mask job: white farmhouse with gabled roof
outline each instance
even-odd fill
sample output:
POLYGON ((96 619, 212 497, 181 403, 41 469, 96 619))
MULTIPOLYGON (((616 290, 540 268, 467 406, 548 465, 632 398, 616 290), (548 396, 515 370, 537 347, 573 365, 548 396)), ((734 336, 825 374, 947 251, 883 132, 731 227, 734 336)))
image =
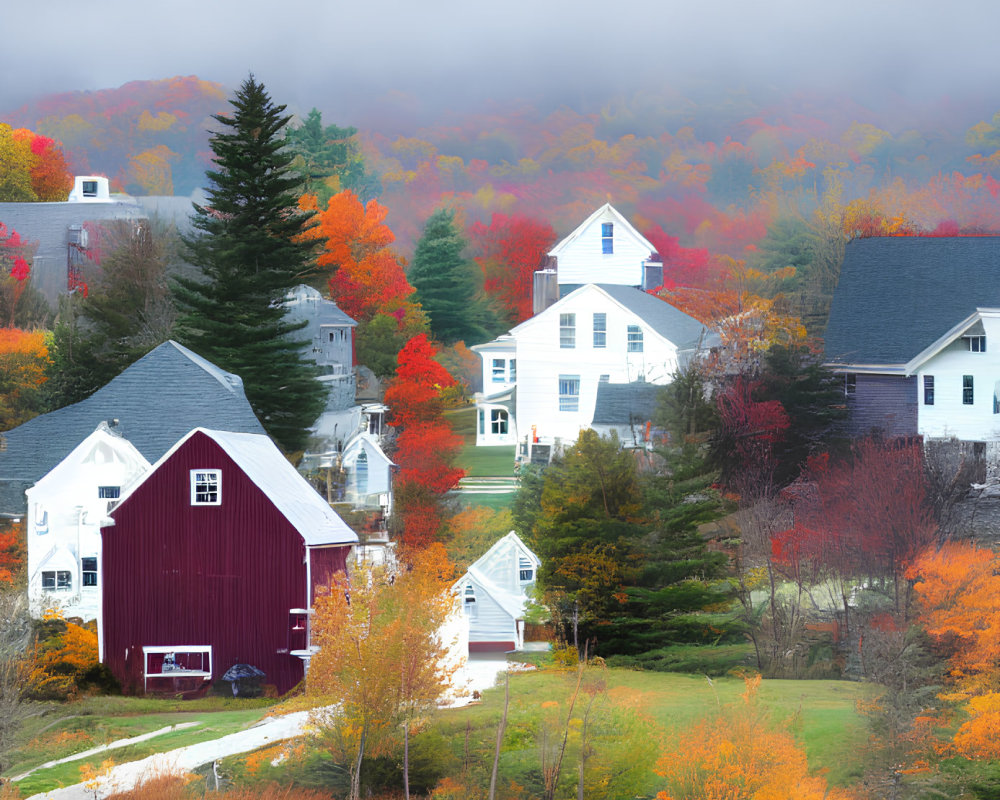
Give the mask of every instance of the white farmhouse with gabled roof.
POLYGON ((101 584, 100 565, 101 545, 100 524, 118 501, 123 490, 149 469, 150 464, 133 445, 103 422, 50 471, 26 491, 27 501, 28 596, 32 615, 39 618, 49 608, 58 608, 67 616, 77 616, 86 620, 99 618, 101 603, 101 584))
MULTIPOLYGON (((519 457, 545 461, 559 449, 575 441, 582 430, 593 426, 601 383, 628 385, 644 396, 646 384, 664 385, 698 350, 715 342, 700 322, 657 297, 628 286, 587 283, 496 340, 470 348, 482 356, 484 387, 498 387, 477 396, 477 445, 519 444, 519 457)), ((621 419, 621 425, 644 426, 650 419, 621 419)), ((629 402, 619 397, 614 407, 628 410, 629 402)), ((602 425, 615 425, 613 420, 601 419, 602 425)), ((646 408, 650 404, 644 400, 634 406, 646 408)))
POLYGON ((555 270, 560 298, 581 285, 590 283, 615 284, 647 289, 652 289, 662 284, 662 262, 653 245, 635 229, 630 222, 608 202, 597 210, 549 252, 549 268, 555 270))
POLYGON ((466 573, 455 585, 464 613, 468 621, 469 652, 491 650, 520 650, 524 643, 524 616, 541 562, 513 530, 497 542, 469 568, 466 573))

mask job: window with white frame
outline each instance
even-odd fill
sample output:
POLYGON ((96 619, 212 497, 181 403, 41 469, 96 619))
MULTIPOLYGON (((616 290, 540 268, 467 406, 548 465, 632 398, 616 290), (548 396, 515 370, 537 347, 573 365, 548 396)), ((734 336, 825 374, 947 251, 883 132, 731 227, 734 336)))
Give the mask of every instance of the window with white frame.
POLYGON ((972 352, 986 352, 986 335, 972 335, 962 337, 966 343, 967 349, 972 352))
POLYGON ((508 422, 509 416, 507 411, 503 409, 491 409, 491 433, 495 435, 504 435, 508 433, 508 422))
POLYGON ((70 591, 72 588, 72 573, 67 570, 51 570, 42 572, 42 589, 45 591, 70 591))
POLYGON ((471 620, 476 620, 478 617, 478 605, 474 587, 470 584, 466 584, 464 591, 464 600, 463 604, 464 610, 471 620))
POLYGON ((82 583, 83 587, 96 587, 98 584, 97 561, 97 557, 85 557, 81 559, 82 583))
POLYGON ((924 375, 923 380, 924 404, 927 405, 934 405, 934 375, 924 375))
POLYGON ((511 383, 516 382, 516 359, 509 359, 509 379, 511 383))
POLYGON ((595 312, 593 315, 593 348, 606 348, 606 333, 607 327, 606 313, 602 312, 595 312))
POLYGON ((972 375, 963 375, 963 404, 968 405, 974 405, 974 380, 972 375))
POLYGON ((575 313, 564 313, 560 315, 560 348, 568 349, 575 348, 575 313))
POLYGON ((613 223, 602 223, 602 254, 613 254, 613 223))
POLYGON ((641 327, 637 325, 628 325, 627 330, 627 352, 643 352, 643 333, 641 327))
POLYGON ((215 469, 190 470, 191 500, 191 505, 221 505, 221 470, 215 469))
POLYGON ((559 410, 564 411, 577 412, 579 408, 580 378, 579 375, 560 375, 558 379, 559 410))
POLYGON ((506 373, 506 360, 494 358, 492 361, 492 383, 502 383, 505 381, 506 373))
POLYGON ((519 581, 522 583, 527 583, 532 581, 534 577, 534 566, 531 560, 523 556, 519 558, 519 581))

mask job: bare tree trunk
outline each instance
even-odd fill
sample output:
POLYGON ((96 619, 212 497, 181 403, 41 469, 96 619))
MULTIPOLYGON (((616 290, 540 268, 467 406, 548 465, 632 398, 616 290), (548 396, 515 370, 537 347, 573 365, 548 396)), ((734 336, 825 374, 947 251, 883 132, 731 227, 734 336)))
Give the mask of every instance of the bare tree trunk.
POLYGON ((581 753, 579 769, 579 776, 577 794, 577 800, 584 800, 584 781, 586 762, 589 755, 587 741, 587 730, 590 712, 597 694, 593 694, 591 697, 584 715, 581 734, 581 753))
POLYGON ((568 708, 563 738, 555 763, 550 769, 548 775, 543 774, 544 783, 543 800, 554 800, 555 793, 568 739, 570 723, 582 682, 583 673, 586 665, 587 655, 587 643, 585 643, 583 657, 578 666, 578 679, 568 708))
POLYGON ((363 759, 364 750, 366 741, 367 723, 362 729, 357 755, 351 775, 351 783, 350 796, 351 800, 360 800, 360 770, 363 759))
POLYGON ((404 772, 403 776, 404 782, 404 796, 406 800, 409 800, 409 752, 408 748, 409 742, 409 727, 408 720, 405 720, 403 725, 404 731, 404 772))
POLYGON ((495 800, 496 785, 498 774, 498 768, 502 742, 507 722, 509 703, 509 673, 505 673, 505 701, 503 713, 500 725, 497 732, 496 745, 488 798, 491 800, 495 800))

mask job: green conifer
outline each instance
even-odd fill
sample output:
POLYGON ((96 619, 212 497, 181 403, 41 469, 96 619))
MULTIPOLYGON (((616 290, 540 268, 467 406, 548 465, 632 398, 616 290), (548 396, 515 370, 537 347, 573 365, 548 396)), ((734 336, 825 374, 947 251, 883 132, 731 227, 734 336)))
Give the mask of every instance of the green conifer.
POLYGON ((290 168, 292 156, 284 149, 285 105, 275 106, 264 86, 249 76, 230 101, 235 110, 231 116, 215 115, 222 128, 210 139, 216 168, 205 173, 210 183, 207 207, 195 206, 193 225, 201 233, 187 240, 189 262, 203 270, 203 280, 177 279, 173 292, 179 308, 179 338, 186 345, 221 368, 241 376, 248 400, 268 432, 289 452, 304 448, 308 429, 323 407, 323 389, 315 378, 316 370, 303 359, 293 332, 302 326, 287 322, 282 299, 289 289, 308 278, 314 266, 310 245, 298 238, 311 216, 300 212, 297 205, 300 178, 290 168))

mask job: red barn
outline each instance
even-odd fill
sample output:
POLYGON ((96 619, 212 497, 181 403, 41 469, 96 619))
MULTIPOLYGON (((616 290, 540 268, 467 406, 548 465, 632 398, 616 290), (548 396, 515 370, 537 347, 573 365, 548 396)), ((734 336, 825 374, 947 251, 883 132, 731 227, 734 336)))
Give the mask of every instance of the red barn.
POLYGON ((334 572, 345 570, 347 556, 357 537, 264 435, 198 429, 185 436, 124 494, 110 515, 114 523, 102 530, 103 624, 100 633, 101 658, 127 691, 194 689, 220 679, 234 664, 251 664, 266 673, 266 680, 283 693, 301 680, 310 650, 308 616, 317 588, 328 585, 334 572))

